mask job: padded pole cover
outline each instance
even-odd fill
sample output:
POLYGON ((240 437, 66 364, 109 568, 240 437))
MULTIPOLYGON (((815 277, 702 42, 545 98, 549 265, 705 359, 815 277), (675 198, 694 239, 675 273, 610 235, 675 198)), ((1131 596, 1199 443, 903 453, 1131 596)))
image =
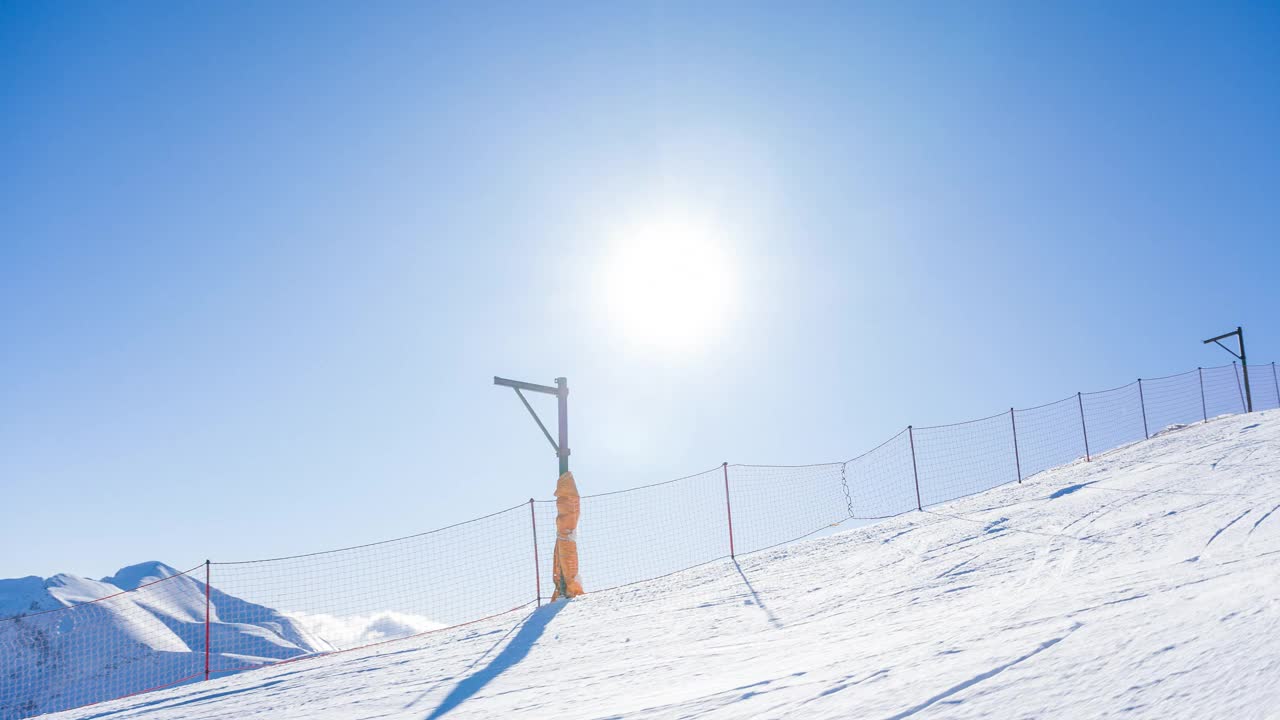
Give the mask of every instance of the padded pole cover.
POLYGON ((559 477, 555 493, 557 509, 557 536, 553 554, 553 578, 555 589, 551 600, 575 597, 584 593, 581 582, 576 541, 576 530, 580 516, 580 497, 572 473, 567 471, 559 477))

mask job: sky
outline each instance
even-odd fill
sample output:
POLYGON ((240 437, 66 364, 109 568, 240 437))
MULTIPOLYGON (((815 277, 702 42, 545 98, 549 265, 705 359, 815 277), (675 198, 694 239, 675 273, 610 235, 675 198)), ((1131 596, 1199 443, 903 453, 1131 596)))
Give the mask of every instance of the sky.
MULTIPOLYGON (((61 572, 98 576, 152 558, 180 567, 320 550, 427 530, 552 494, 557 459, 512 392, 492 385, 494 374, 545 384, 568 377, 571 464, 583 493, 617 490, 730 463, 793 464, 847 460, 907 426, 953 422, 1232 359, 1201 340, 1243 325, 1253 363, 1280 359, 1280 8, 1273 3, 842 3, 370 4, 7 3, 0 6, 0 578, 61 572)), ((555 403, 531 397, 550 423, 555 403)))

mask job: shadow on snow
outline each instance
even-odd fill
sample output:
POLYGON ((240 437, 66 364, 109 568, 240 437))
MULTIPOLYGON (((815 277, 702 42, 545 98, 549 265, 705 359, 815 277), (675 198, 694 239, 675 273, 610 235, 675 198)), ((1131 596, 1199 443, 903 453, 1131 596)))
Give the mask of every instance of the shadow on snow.
POLYGON ((484 667, 458 683, 432 712, 425 719, 434 720, 446 714, 473 696, 501 674, 524 659, 540 638, 548 624, 568 603, 561 601, 549 604, 534 611, 522 622, 517 633, 500 653, 484 667))

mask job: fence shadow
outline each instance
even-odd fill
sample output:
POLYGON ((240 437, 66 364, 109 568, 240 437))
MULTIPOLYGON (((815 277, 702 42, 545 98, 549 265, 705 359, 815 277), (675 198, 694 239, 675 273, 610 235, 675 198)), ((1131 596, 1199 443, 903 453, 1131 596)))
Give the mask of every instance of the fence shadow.
POLYGON ((773 628, 780 629, 784 626, 765 604, 756 590, 735 558, 733 562, 737 571, 741 577, 752 597, 756 606, 760 608, 773 628))
POLYGON ((426 716, 426 720, 434 720, 446 714, 477 693, 498 676, 524 659, 540 638, 548 624, 568 603, 561 600, 542 607, 536 610, 525 619, 516 634, 506 646, 488 665, 459 682, 432 712, 426 716))

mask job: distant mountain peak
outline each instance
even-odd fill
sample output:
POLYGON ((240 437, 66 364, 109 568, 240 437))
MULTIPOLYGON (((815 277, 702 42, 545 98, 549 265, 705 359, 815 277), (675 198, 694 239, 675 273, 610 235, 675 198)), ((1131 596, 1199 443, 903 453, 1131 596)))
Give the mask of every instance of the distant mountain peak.
POLYGON ((166 563, 150 561, 124 567, 113 575, 97 580, 64 573, 45 578, 0 579, 0 720, 12 720, 154 688, 157 677, 192 678, 201 677, 207 642, 216 642, 211 657, 216 667, 243 669, 333 649, 288 615, 205 586, 203 574, 184 576, 166 563), (167 578, 173 579, 151 587, 143 587, 167 578))
POLYGON ((147 583, 178 575, 179 571, 161 561, 148 561, 120 568, 113 576, 104 577, 101 581, 115 586, 124 590, 133 590, 147 583))

